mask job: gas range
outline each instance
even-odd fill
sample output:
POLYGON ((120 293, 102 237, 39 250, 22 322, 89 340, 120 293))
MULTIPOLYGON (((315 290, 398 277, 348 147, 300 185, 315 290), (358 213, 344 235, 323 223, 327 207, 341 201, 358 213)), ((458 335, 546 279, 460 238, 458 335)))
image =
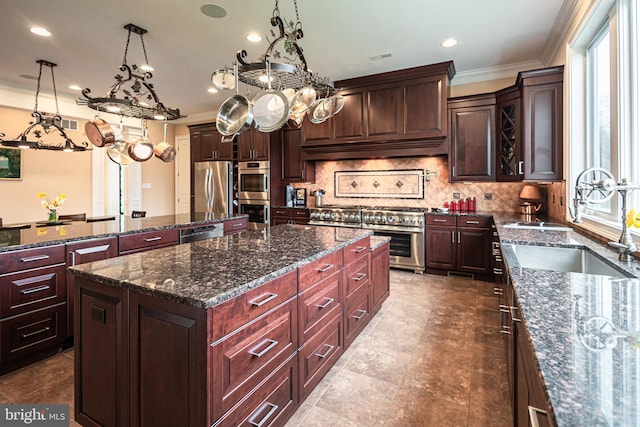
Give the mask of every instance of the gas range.
POLYGON ((361 213, 362 208, 358 206, 328 205, 320 207, 314 207, 310 208, 310 219, 309 224, 314 225, 327 225, 347 227, 360 228, 362 216, 361 213))
POLYGON ((310 208, 310 224, 315 225, 328 225, 354 227, 371 228, 384 226, 385 227, 416 228, 424 229, 424 210, 419 208, 389 207, 379 207, 347 205, 326 205, 326 206, 310 208))

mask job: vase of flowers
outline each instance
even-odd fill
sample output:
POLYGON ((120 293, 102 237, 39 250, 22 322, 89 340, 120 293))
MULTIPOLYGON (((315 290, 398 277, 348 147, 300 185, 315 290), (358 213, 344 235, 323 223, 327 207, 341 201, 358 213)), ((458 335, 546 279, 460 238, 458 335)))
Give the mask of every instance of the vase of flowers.
POLYGON ((64 202, 66 198, 66 194, 62 193, 58 196, 53 199, 49 198, 47 194, 43 192, 39 192, 37 195, 40 200, 43 207, 48 210, 48 222, 56 222, 58 219, 58 212, 64 202))

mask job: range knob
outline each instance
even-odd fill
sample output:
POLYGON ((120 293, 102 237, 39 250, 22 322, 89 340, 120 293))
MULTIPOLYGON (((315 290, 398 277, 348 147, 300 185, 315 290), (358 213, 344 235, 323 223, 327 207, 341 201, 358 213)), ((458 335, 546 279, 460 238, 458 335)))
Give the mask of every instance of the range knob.
POLYGON ((411 221, 411 223, 415 225, 416 223, 417 225, 418 220, 415 218, 414 217, 411 221))
POLYGON ((424 219, 423 218, 419 218, 418 220, 418 224, 422 225, 424 223, 424 219))
POLYGON ((330 217, 332 220, 336 220, 338 216, 337 213, 332 213, 331 212, 330 217))
POLYGON ((408 217, 404 217, 403 221, 405 224, 409 224, 410 223, 410 219, 408 217))
POLYGON ((387 217, 388 222, 392 223, 396 223, 398 221, 398 217, 393 215, 389 215, 391 216, 387 217))

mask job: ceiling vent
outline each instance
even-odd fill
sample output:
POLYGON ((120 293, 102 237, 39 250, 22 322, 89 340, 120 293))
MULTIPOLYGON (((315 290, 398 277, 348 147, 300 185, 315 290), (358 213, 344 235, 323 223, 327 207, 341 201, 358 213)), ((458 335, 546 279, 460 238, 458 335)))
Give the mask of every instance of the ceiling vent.
POLYGON ((76 120, 62 119, 60 121, 56 120, 56 124, 66 130, 70 130, 77 131, 78 129, 78 121, 76 120))
POLYGON ((369 57, 371 61, 376 61, 387 58, 389 58, 393 55, 390 53, 384 53, 379 55, 371 56, 369 57))

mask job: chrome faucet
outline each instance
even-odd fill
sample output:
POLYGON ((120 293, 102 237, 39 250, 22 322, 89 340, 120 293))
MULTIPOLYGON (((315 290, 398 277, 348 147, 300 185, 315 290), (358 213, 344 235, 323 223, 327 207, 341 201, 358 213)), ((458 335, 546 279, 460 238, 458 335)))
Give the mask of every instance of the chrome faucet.
POLYGON ((619 255, 618 260, 628 262, 633 260, 633 253, 637 251, 637 247, 633 241, 631 234, 626 226, 627 206, 627 197, 630 192, 640 189, 640 186, 629 183, 623 178, 617 185, 612 174, 605 169, 597 168, 589 168, 580 173, 577 178, 573 203, 575 212, 571 213, 575 223, 581 223, 581 218, 580 207, 588 203, 602 203, 611 199, 617 190, 621 197, 621 213, 622 231, 618 242, 608 242, 609 245, 618 249, 619 255))

